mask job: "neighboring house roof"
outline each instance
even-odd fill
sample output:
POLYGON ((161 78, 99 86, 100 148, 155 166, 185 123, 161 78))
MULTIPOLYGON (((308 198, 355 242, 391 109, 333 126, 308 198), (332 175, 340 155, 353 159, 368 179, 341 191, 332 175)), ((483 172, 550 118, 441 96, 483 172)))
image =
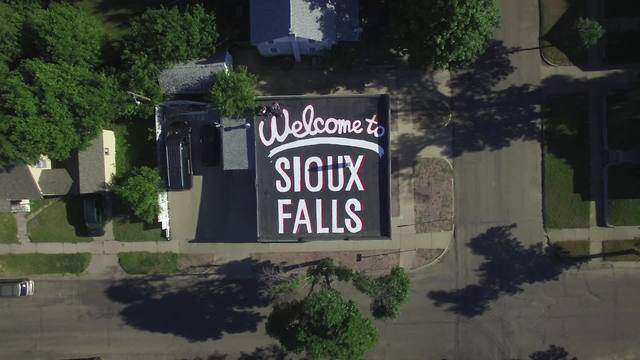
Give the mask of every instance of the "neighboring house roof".
POLYGON ((78 151, 77 155, 78 177, 77 175, 78 191, 81 194, 92 193, 106 190, 105 173, 105 153, 102 133, 91 142, 88 147, 82 150, 78 151))
POLYGON ((36 199, 41 198, 41 192, 34 180, 32 175, 27 165, 21 164, 6 164, 4 165, 0 165, 0 199, 7 200, 36 199))
POLYGON ((253 148, 248 148, 253 146, 253 129, 245 127, 245 123, 252 121, 244 118, 232 118, 222 117, 223 133, 223 137, 222 141, 223 147, 223 166, 224 170, 245 170, 249 168, 249 164, 254 162, 249 160, 249 155, 254 153, 253 148))
POLYGON ((227 65, 223 59, 210 59, 206 60, 196 60, 185 63, 177 64, 161 72, 158 80, 163 94, 167 95, 186 94, 205 94, 209 92, 213 84, 216 73, 227 69, 227 65))
POLYGON ((319 41, 325 41, 331 43, 338 41, 357 41, 359 37, 359 5, 358 0, 251 0, 250 8, 251 24, 251 41, 253 45, 294 34, 299 37, 319 41))
POLYGON ((70 193, 72 189, 73 181, 67 170, 63 168, 57 168, 53 169, 49 169, 43 170, 38 181, 42 194, 47 195, 65 195, 70 193))

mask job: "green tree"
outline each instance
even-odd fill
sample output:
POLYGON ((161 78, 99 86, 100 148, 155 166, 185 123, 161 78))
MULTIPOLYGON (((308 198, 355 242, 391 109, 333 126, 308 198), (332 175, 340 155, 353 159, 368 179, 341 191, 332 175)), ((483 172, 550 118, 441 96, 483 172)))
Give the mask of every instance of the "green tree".
POLYGON ((15 9, 7 4, 3 3, 0 3, 0 19, 3 19, 0 23, 0 62, 13 62, 17 60, 21 53, 20 35, 23 22, 23 16, 15 9))
POLYGON ((106 39, 106 34, 102 23, 92 15, 80 9, 65 3, 54 3, 48 9, 35 9, 27 21, 26 26, 27 30, 26 35, 33 55, 43 59, 48 62, 63 63, 92 67, 101 62, 102 52, 106 39))
POLYGON ((132 98, 123 109, 126 112, 140 116, 148 116, 153 114, 155 104, 162 102, 161 90, 158 81, 160 70, 156 65, 151 62, 145 54, 132 54, 127 51, 123 56, 123 71, 118 72, 119 82, 124 90, 133 92, 150 98, 153 102, 143 102, 136 106, 132 98))
POLYGON ((379 319, 383 319, 396 318, 402 305, 407 302, 410 288, 410 279, 402 267, 395 266, 389 274, 372 279, 362 274, 358 274, 354 276, 354 285, 357 289, 371 297, 371 311, 374 316, 379 319))
POLYGON ((411 62, 417 65, 431 65, 436 68, 453 68, 470 64, 478 58, 485 50, 499 21, 499 13, 495 0, 388 0, 387 5, 391 20, 392 39, 400 53, 408 55, 411 62))
POLYGON ((5 161, 34 162, 42 155, 46 155, 55 160, 66 160, 73 150, 84 147, 118 114, 116 110, 119 96, 115 82, 107 76, 90 71, 86 68, 64 64, 51 64, 36 60, 25 60, 16 71, 7 72, 0 80, 0 160, 5 161))
POLYGON ((219 72, 216 76, 215 82, 211 91, 211 98, 213 104, 223 116, 233 117, 242 115, 246 112, 252 110, 256 105, 256 91, 257 81, 256 76, 248 72, 247 68, 243 66, 239 66, 232 70, 219 72))
POLYGON ((343 299, 337 291, 329 289, 322 289, 301 300, 296 300, 275 306, 267 321, 266 328, 269 335, 278 339, 284 348, 295 353, 305 352, 313 359, 327 359, 346 360, 363 358, 367 351, 373 347, 378 339, 378 333, 371 321, 363 317, 355 303, 343 299))
POLYGON ((576 20, 575 27, 576 32, 581 45, 587 49, 593 46, 603 37, 605 33, 604 29, 598 21, 589 18, 581 17, 576 20))
POLYGON ((173 63, 210 56, 214 53, 217 42, 219 36, 216 29, 216 20, 214 14, 207 14, 202 6, 197 5, 187 8, 183 13, 174 7, 170 9, 165 8, 153 9, 148 10, 132 23, 128 34, 125 38, 125 49, 132 54, 145 54, 150 62, 161 68, 173 63))
POLYGON ((159 212, 158 195, 161 188, 161 178, 157 170, 144 166, 132 170, 132 171, 116 181, 113 187, 113 191, 127 204, 132 211, 134 215, 148 223, 152 223, 156 222, 159 212))

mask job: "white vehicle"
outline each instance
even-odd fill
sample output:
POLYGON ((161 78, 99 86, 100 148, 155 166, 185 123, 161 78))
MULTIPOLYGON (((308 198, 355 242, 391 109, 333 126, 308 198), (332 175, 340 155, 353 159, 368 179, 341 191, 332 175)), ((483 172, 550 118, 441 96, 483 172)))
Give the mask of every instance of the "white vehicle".
POLYGON ((34 293, 34 280, 0 280, 0 297, 15 297, 32 296, 34 293))

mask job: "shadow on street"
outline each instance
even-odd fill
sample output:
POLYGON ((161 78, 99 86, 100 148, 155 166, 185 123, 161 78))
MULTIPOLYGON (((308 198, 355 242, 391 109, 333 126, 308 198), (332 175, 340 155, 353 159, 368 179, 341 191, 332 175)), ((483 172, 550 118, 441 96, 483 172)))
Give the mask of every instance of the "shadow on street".
POLYGON ((541 243, 525 247, 511 233, 516 226, 514 224, 507 226, 501 226, 493 227, 472 239, 468 245, 473 254, 483 256, 485 260, 476 271, 479 275, 479 282, 460 289, 448 291, 430 291, 427 296, 439 307, 444 307, 449 311, 467 317, 474 317, 480 315, 489 310, 491 302, 504 295, 514 295, 523 291, 523 285, 554 280, 564 271, 573 267, 579 266, 582 260, 574 260, 561 256, 555 247, 543 247, 541 243))
MULTIPOLYGON (((226 277, 219 279, 204 278, 199 280, 174 282, 169 276, 124 279, 107 289, 108 299, 126 306, 119 314, 129 326, 142 330, 179 336, 193 342, 222 338, 227 333, 256 332, 259 324, 265 319, 264 310, 270 300, 261 293, 261 284, 257 279, 239 280, 232 280, 226 277)), ((241 264, 231 263, 216 268, 217 276, 222 276, 239 267, 250 267, 256 269, 265 264, 254 261, 250 264, 241 264)))

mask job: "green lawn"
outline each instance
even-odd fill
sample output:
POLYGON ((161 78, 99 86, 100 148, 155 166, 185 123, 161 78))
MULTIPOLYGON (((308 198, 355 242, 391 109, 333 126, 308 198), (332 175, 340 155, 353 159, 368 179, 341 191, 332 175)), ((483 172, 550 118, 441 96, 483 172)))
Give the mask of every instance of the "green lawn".
POLYGON ((32 254, 18 254, 0 255, 0 275, 26 275, 49 274, 79 274, 85 271, 91 259, 91 254, 87 253, 69 254, 44 254, 34 253, 32 254))
POLYGON ((145 241, 165 241, 169 240, 162 235, 162 231, 159 224, 155 224, 154 226, 150 226, 143 221, 138 219, 129 212, 129 209, 116 198, 114 202, 114 209, 113 225, 114 237, 116 241, 130 242, 145 241))
POLYGON ((617 92, 607 96, 607 124, 609 148, 623 150, 633 150, 640 149, 640 142, 636 134, 640 134, 640 91, 631 91, 617 92))
POLYGON ((586 14, 586 5, 585 0, 540 0, 539 4, 540 8, 540 43, 541 51, 545 58, 557 65, 578 65, 586 63, 587 57, 587 52, 580 49, 575 39, 571 36, 573 25, 577 18, 586 14))
POLYGON ((609 167, 609 180, 608 221, 611 225, 620 226, 625 226, 640 225, 640 165, 623 164, 609 167))
POLYGON ((590 244, 588 240, 571 240, 567 241, 554 242, 553 245, 560 249, 563 255, 572 258, 587 258, 590 254, 590 244))
POLYGON ((82 222, 81 205, 73 196, 67 198, 50 200, 46 200, 52 203, 44 209, 37 215, 28 222, 27 228, 30 240, 33 242, 70 242, 72 243, 93 241, 92 237, 81 236, 83 229, 82 222))
POLYGON ((634 251, 634 244, 639 240, 608 240, 603 242, 603 255, 605 260, 610 261, 640 261, 640 257, 637 251, 634 251))
POLYGON ((178 261, 178 254, 169 252, 158 253, 142 252, 128 252, 118 254, 120 265, 125 272, 129 274, 165 274, 176 273, 178 270, 177 259, 178 261))
POLYGON ((18 243, 17 234, 17 226, 15 218, 13 213, 0 213, 0 244, 18 243))
POLYGON ((555 98, 546 102, 542 107, 544 130, 544 168, 543 187, 544 219, 546 228, 581 228, 589 226, 590 208, 590 153, 588 129, 588 102, 585 95, 571 95, 555 98))

